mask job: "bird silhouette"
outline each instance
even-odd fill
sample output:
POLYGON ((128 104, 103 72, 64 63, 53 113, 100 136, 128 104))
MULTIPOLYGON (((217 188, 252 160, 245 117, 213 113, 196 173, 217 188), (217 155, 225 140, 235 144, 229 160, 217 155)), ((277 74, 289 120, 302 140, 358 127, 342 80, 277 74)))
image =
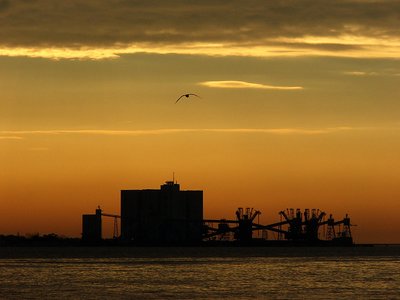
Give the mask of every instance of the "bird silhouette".
POLYGON ((182 98, 184 97, 189 98, 189 96, 195 96, 199 98, 201 98, 201 97, 193 93, 187 93, 189 94, 184 94, 179 97, 176 101, 175 104, 182 98))

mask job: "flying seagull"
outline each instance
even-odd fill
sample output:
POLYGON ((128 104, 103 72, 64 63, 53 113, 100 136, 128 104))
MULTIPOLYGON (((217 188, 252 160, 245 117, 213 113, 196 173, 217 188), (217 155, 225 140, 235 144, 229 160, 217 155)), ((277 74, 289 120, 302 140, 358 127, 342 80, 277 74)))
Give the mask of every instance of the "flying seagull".
POLYGON ((182 98, 184 97, 189 98, 189 96, 195 96, 199 98, 201 98, 201 97, 193 93, 187 93, 189 94, 184 94, 179 97, 176 101, 175 104, 182 98))

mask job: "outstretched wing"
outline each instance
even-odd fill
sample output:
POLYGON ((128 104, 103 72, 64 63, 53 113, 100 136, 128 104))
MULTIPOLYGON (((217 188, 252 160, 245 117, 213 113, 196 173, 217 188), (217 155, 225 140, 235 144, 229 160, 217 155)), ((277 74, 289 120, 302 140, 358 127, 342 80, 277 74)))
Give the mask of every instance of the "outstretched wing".
POLYGON ((175 104, 183 97, 186 95, 182 95, 176 100, 175 104))
POLYGON ((191 93, 187 95, 192 95, 197 97, 200 98, 202 98, 196 94, 192 93, 191 93))

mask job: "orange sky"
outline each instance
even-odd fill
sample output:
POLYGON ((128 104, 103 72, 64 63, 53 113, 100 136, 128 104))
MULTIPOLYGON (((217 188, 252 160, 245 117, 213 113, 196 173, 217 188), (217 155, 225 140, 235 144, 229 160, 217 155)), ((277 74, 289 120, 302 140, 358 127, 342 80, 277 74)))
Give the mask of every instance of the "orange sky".
MULTIPOLYGON (((400 103, 399 18, 397 1, 340 1, 323 5, 318 1, 309 1, 307 7, 295 1, 254 2, 251 8, 234 1, 228 6, 208 1, 189 6, 173 0, 168 10, 160 0, 133 6, 124 1, 73 1, 56 5, 46 0, 35 2, 12 1, 0 6, 0 16, 4 24, 0 30, 0 203, 0 233, 55 233, 73 236, 81 235, 81 214, 94 212, 98 204, 108 213, 119 213, 119 190, 125 189, 157 188, 174 173, 182 189, 200 189, 204 191, 204 209, 206 218, 233 218, 237 207, 253 207, 262 211, 261 222, 271 223, 279 220, 278 211, 287 208, 318 208, 340 220, 348 212, 353 222, 355 242, 400 243, 400 187, 400 103), (177 96, 188 92, 199 94, 202 98, 185 98, 176 105, 177 96), (196 21, 184 26, 176 19, 188 14, 196 21), (38 20, 36 27, 29 26, 32 19, 38 20), (72 19, 60 18, 64 14, 73 15, 72 19), (367 16, 374 10, 374 19, 367 16)), ((113 225, 107 221, 106 231, 109 236, 113 225)))

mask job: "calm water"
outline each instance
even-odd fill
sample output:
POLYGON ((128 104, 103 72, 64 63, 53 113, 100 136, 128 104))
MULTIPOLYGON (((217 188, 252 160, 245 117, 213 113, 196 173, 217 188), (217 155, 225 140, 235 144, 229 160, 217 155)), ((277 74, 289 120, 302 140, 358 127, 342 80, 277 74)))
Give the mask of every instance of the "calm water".
POLYGON ((276 299, 400 299, 400 247, 342 248, 101 248, 74 248, 0 248, 0 299, 124 299, 128 298, 147 299, 190 299, 194 298, 207 299, 235 298, 248 299, 253 298, 276 299))

